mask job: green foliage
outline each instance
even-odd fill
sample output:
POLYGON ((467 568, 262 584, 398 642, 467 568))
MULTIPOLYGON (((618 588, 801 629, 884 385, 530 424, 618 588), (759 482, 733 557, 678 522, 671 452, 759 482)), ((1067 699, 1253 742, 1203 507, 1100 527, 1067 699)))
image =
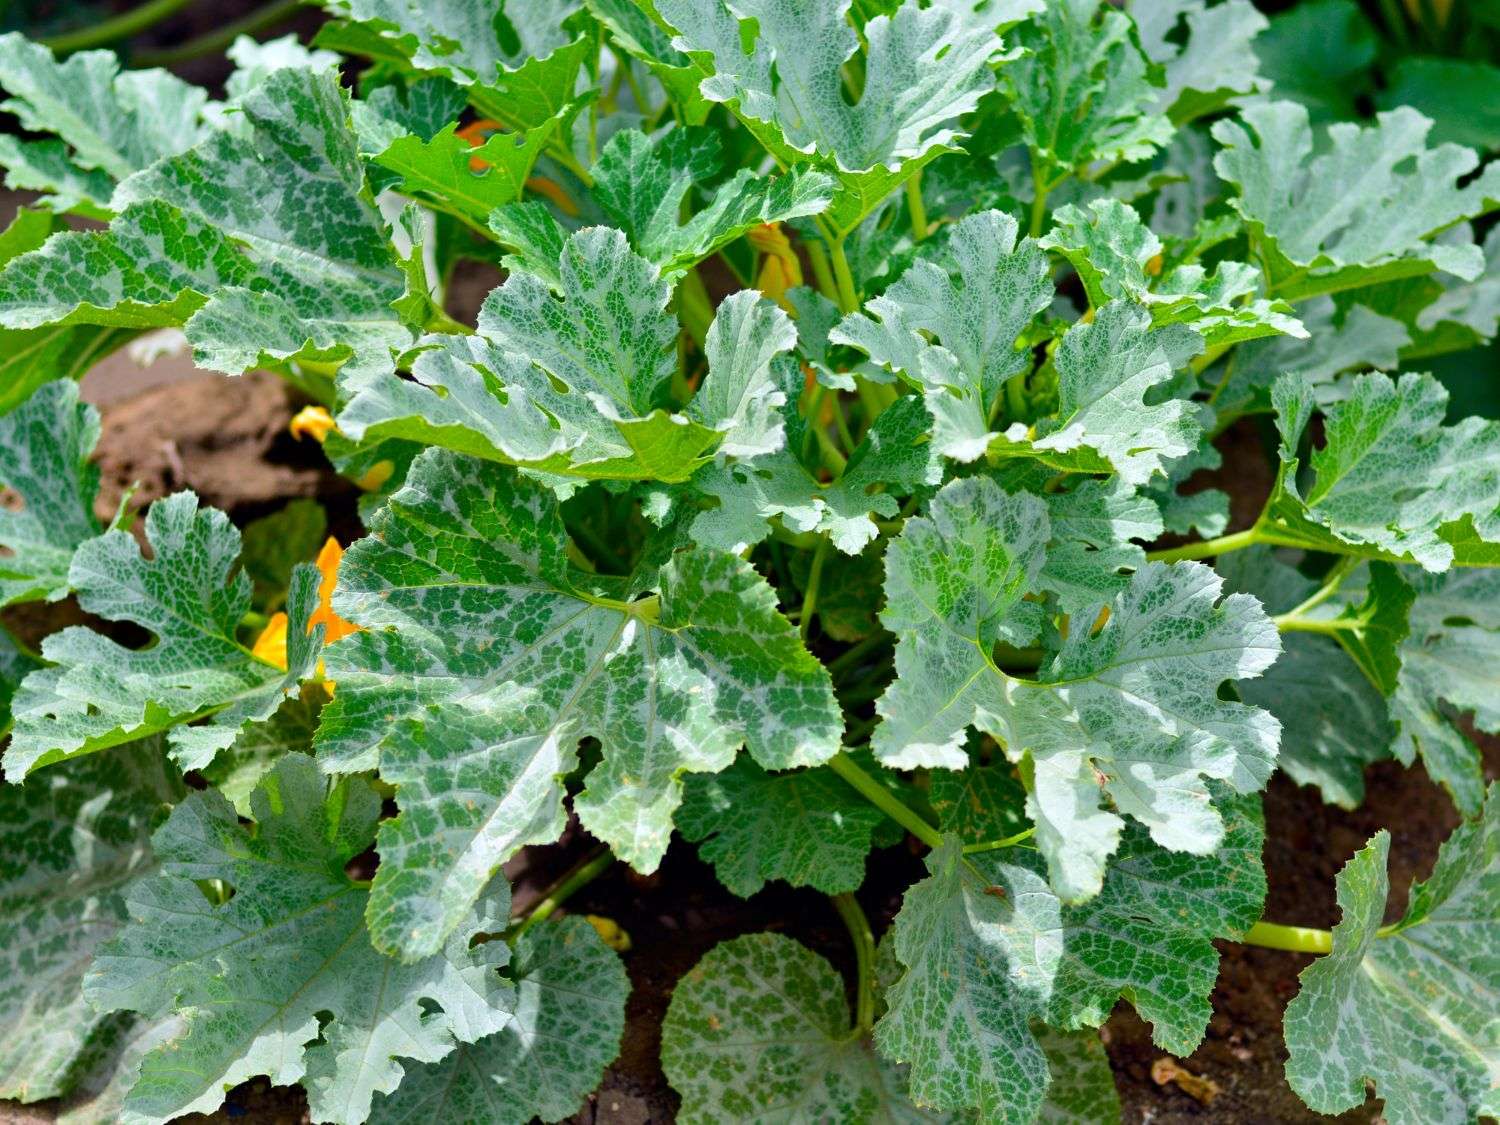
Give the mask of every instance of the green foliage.
POLYGON ((1372 1080, 1392 1122, 1463 1122, 1497 1110, 1494 811, 1474 733, 1500 733, 1500 411, 1483 378, 1500 324, 1500 145, 1486 100, 1500 25, 1484 6, 1308 0, 1265 18, 1246 0, 331 0, 316 40, 235 41, 222 101, 163 71, 0 35, 6 186, 36 194, 0 235, 0 695, 6 780, 0 795, 0 1097, 65 1099, 60 1120, 146 1122, 217 1109, 231 1086, 256 1076, 305 1088, 314 1121, 554 1121, 575 1114, 621 1049, 631 976, 661 974, 617 885, 585 920, 569 896, 618 861, 666 883, 696 854, 732 896, 794 895, 810 938, 841 919, 849 945, 752 932, 711 947, 673 988, 661 1058, 686 1120, 1101 1122, 1121 1113, 1098 1027, 1124 999, 1167 1053, 1192 1053, 1208 1025, 1221 941, 1321 950, 1286 1018, 1290 1084, 1320 1113, 1357 1106, 1372 1080), (348 493, 227 515, 182 492, 145 504, 140 528, 100 510, 93 362, 141 333, 180 328, 200 366, 230 374, 267 368, 293 387, 348 493), (1333 935, 1265 922, 1260 793, 1278 770, 1345 809, 1364 800, 1367 765, 1388 760, 1426 770, 1464 820, 1400 923, 1385 928, 1384 834, 1339 876, 1343 921, 1333 935), (601 842, 535 906, 510 915, 510 877, 568 834, 601 842), (479 307, 455 298, 477 269, 505 271, 479 307), (330 528, 350 544, 335 572, 319 549, 330 528))
POLYGON ((1300 990, 1287 1011, 1288 1081, 1312 1108, 1331 1114, 1363 1103, 1366 1079, 1373 1081, 1392 1125, 1477 1119, 1498 1109, 1493 1076, 1497 1055, 1492 1003, 1500 977, 1493 951, 1500 922, 1500 800, 1492 790, 1479 820, 1462 825, 1444 845, 1430 880, 1413 886, 1407 912, 1391 927, 1381 927, 1388 893, 1389 834, 1382 830, 1338 874, 1338 900, 1343 919, 1333 932, 1333 952, 1303 971, 1300 990))

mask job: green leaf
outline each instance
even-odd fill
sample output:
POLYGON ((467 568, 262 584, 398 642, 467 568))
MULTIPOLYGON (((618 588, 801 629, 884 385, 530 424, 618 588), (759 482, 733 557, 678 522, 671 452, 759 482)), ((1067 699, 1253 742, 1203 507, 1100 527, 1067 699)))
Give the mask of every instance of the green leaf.
POLYGON ((289 606, 288 671, 255 658, 234 639, 241 619, 249 606, 252 582, 242 571, 229 578, 236 565, 241 537, 222 512, 198 507, 197 496, 185 491, 152 504, 146 516, 146 538, 154 554, 148 561, 130 533, 114 529, 81 545, 74 554, 68 577, 82 608, 108 620, 130 622, 151 632, 156 643, 144 649, 130 649, 86 626, 71 626, 46 638, 41 653, 50 666, 28 675, 14 699, 15 729, 5 756, 6 772, 17 781, 36 768, 167 730, 174 759, 185 769, 203 767, 250 722, 267 718, 315 665, 323 634, 321 626, 308 633, 307 622, 317 604, 319 573, 309 564, 294 571, 289 606), (205 724, 184 725, 205 716, 205 724))
POLYGON ((881 413, 852 454, 839 478, 824 484, 792 448, 802 444, 801 420, 796 411, 796 394, 803 380, 800 369, 786 366, 784 420, 791 436, 788 447, 768 455, 729 463, 719 462, 698 472, 691 485, 697 492, 716 499, 719 505, 694 517, 691 538, 703 545, 737 552, 764 539, 770 532, 770 519, 777 518, 794 532, 826 532, 837 550, 856 556, 879 537, 874 517, 894 518, 901 509, 896 497, 939 482, 940 473, 927 438, 932 423, 920 398, 902 397, 881 413))
POLYGON ((1038 1125, 1089 1125, 1124 1120, 1112 1069, 1099 1035, 1093 1032, 1063 1033, 1043 1026, 1036 1035, 1046 1055, 1051 1078, 1046 1099, 1037 1118, 1038 1125))
POLYGON ((1073 266, 1083 283, 1091 306, 1098 307, 1114 299, 1127 299, 1146 306, 1153 325, 1188 323, 1201 335, 1207 347, 1219 347, 1265 336, 1286 335, 1305 339, 1308 334, 1287 303, 1256 296, 1261 280, 1259 269, 1242 262, 1221 261, 1212 275, 1197 263, 1162 268, 1163 245, 1128 204, 1109 198, 1094 200, 1085 210, 1069 203, 1053 212, 1053 228, 1037 245, 1057 251, 1073 266))
POLYGON ((1296 374, 1280 378, 1271 391, 1282 439, 1280 473, 1261 523, 1290 545, 1416 563, 1433 572, 1485 559, 1486 545, 1500 540, 1500 423, 1469 416, 1452 427, 1442 424, 1449 395, 1431 375, 1404 374, 1398 382, 1373 372, 1350 380, 1348 397, 1325 410, 1324 447, 1312 449, 1307 481, 1299 481, 1297 449, 1313 408, 1315 394, 1309 380, 1296 374))
POLYGON ((1096 161, 1132 161, 1144 159, 1172 139, 1171 122, 1153 111, 1165 95, 1159 71, 1142 52, 1130 17, 1099 0, 1055 0, 1017 29, 1012 40, 1025 52, 1001 70, 1001 83, 1020 122, 1024 143, 1050 172, 1045 188, 1070 171, 1096 161))
POLYGON ((1380 314, 1359 303, 1339 312, 1332 297, 1319 296, 1302 303, 1297 311, 1307 334, 1299 339, 1290 336, 1252 341, 1237 348, 1222 369, 1211 400, 1221 417, 1271 410, 1271 388, 1282 374, 1299 374, 1310 383, 1317 401, 1325 405, 1349 396, 1350 379, 1340 379, 1341 373, 1371 369, 1394 371, 1400 363, 1401 351, 1412 341, 1407 329, 1399 321, 1380 314))
POLYGON ((93 510, 100 470, 88 460, 99 437, 99 415, 92 406, 79 402, 77 385, 70 381, 47 382, 12 412, 0 416, 0 484, 13 491, 19 503, 0 510, 0 546, 7 554, 0 562, 0 606, 41 599, 56 601, 70 593, 69 566, 79 545, 102 532, 93 510))
POLYGON ((634 0, 584 0, 586 8, 609 32, 612 43, 646 65, 662 85, 664 94, 686 125, 701 125, 712 107, 698 92, 700 75, 690 59, 671 45, 671 36, 634 0))
POLYGON ((1130 574, 1145 565, 1145 553, 1136 540, 1150 542, 1162 534, 1162 519, 1156 503, 1116 478, 1108 480, 1083 480, 1069 490, 1041 493, 1047 504, 1052 539, 1039 579, 1041 585, 1057 594, 1059 607, 1069 615, 1081 614, 1111 600, 1129 587, 1130 574))
POLYGON ((630 984, 620 960, 584 918, 573 916, 536 926, 517 937, 510 974, 515 983, 515 1015, 500 1033, 460 1046, 438 1064, 409 1070, 396 1093, 376 1103, 371 1119, 379 1125, 457 1121, 483 1122, 487 1125, 526 1125, 537 1117, 546 1122, 559 1121, 576 1112, 619 1051, 630 984))
POLYGON ((1277 96, 1303 103, 1316 121, 1346 120, 1362 116, 1356 101, 1373 86, 1370 70, 1379 46, 1373 26, 1356 0, 1309 0, 1276 14, 1254 44, 1263 75, 1270 79, 1277 96))
POLYGON ((1056 892, 1071 902, 1095 895, 1127 814, 1147 826, 1161 846, 1200 855, 1213 851, 1223 837, 1223 823, 1209 801, 1207 778, 1224 780, 1241 793, 1262 787, 1274 765, 1279 724, 1264 711, 1218 698, 1219 684, 1264 672, 1281 650, 1276 630, 1254 599, 1240 593, 1217 603, 1222 582, 1209 568, 1194 564, 1148 564, 1136 571, 1097 632, 1088 627, 1099 614, 1079 614, 1060 652, 1043 666, 1037 682, 1013 678, 994 664, 995 644, 1028 644, 1039 629, 1037 606, 1020 598, 1036 588, 1050 531, 1045 504, 1029 494, 1007 495, 988 479, 950 482, 933 500, 929 517, 910 519, 887 553, 885 626, 897 635, 896 680, 876 704, 882 720, 871 741, 877 757, 887 766, 964 768, 963 734, 971 726, 995 736, 1013 762, 1027 761, 1032 792, 1028 805, 1056 892))
POLYGON ((962 12, 959 5, 902 3, 891 15, 880 14, 866 21, 859 35, 847 20, 852 0, 807 5, 793 0, 655 0, 655 10, 676 33, 671 45, 691 59, 701 75, 700 92, 707 101, 726 104, 762 144, 786 166, 810 159, 833 174, 838 187, 826 219, 836 232, 847 232, 908 176, 948 148, 959 135, 956 120, 973 109, 994 83, 988 67, 1001 45, 985 17, 962 12), (862 92, 855 105, 846 99, 840 69, 856 58, 864 77, 862 92), (741 20, 754 20, 755 38, 742 37, 741 20))
POLYGON ((231 101, 238 101, 266 79, 274 71, 282 69, 326 69, 338 66, 342 60, 333 51, 310 49, 304 46, 294 32, 263 42, 241 34, 223 52, 236 66, 225 82, 226 93, 231 101))
POLYGON ((147 1054, 121 1119, 131 1124, 217 1109, 229 1087, 259 1074, 278 1084, 300 1081, 306 1086, 314 1120, 363 1121, 375 1093, 390 1093, 402 1079, 402 1058, 431 1063, 450 1053, 456 1040, 469 1042, 502 1029, 511 1018, 511 998, 495 971, 509 956, 502 942, 470 946, 471 936, 503 928, 509 895, 503 882, 440 953, 410 966, 381 956, 370 946, 364 924, 365 888, 345 874, 345 864, 370 845, 381 800, 362 778, 328 784, 311 758, 293 754, 279 763, 252 797, 255 831, 241 825, 229 802, 212 790, 194 793, 175 810, 151 841, 163 873, 134 887, 128 897, 131 922, 95 959, 84 984, 86 998, 101 1012, 128 1010, 150 1015, 173 1010, 184 1018, 184 1030, 147 1054), (201 880, 222 880, 234 894, 218 906, 198 887, 201 880))
POLYGON ((112 199, 120 213, 107 231, 57 234, 40 250, 12 260, 0 274, 0 324, 14 328, 77 323, 148 327, 183 324, 198 365, 235 374, 255 366, 296 357, 333 361, 369 376, 393 371, 392 352, 408 346, 413 336, 392 308, 406 286, 380 214, 367 195, 346 99, 332 70, 273 70, 242 102, 243 129, 210 133, 197 147, 159 162, 121 182, 112 199))
POLYGON ((1193 452, 1165 464, 1165 478, 1156 478, 1142 491, 1142 495, 1151 499, 1158 506, 1164 532, 1176 535, 1187 535, 1195 531, 1205 539, 1221 535, 1229 524, 1229 497, 1222 490, 1210 488, 1187 493, 1179 491, 1200 470, 1219 469, 1223 462, 1222 456, 1206 432, 1193 452))
POLYGON ((1485 262, 1483 273, 1471 281, 1444 276, 1442 291, 1416 315, 1416 324, 1419 334, 1441 333, 1448 325, 1459 330, 1458 341, 1445 350, 1462 350, 1493 338, 1500 330, 1500 233, 1493 227, 1482 245, 1485 262))
POLYGON ((882 1060, 852 1028, 843 981, 828 962, 792 938, 765 933, 748 935, 718 944, 675 986, 663 1028, 662 1065, 669 1082, 683 1099, 679 1119, 685 1125, 708 1125, 728 1121, 838 1121, 857 1125, 934 1120, 909 1102, 901 1070, 882 1060))
POLYGON ((119 1033, 119 1020, 95 1011, 84 999, 80 983, 97 949, 126 922, 125 890, 155 869, 149 836, 156 814, 180 795, 181 785, 165 762, 158 739, 148 741, 52 771, 26 785, 0 786, 0 987, 0 1014, 7 1032, 0 1040, 0 1096, 30 1102, 67 1093, 119 1033))
POLYGON ((283 702, 269 718, 247 724, 227 749, 219 753, 210 764, 201 769, 202 776, 233 804, 238 815, 248 818, 252 817, 251 796, 263 778, 279 760, 291 753, 311 754, 321 710, 327 697, 323 686, 314 686, 283 702))
POLYGON ((773 421, 780 397, 768 368, 776 355, 792 348, 796 337, 787 316, 748 290, 722 302, 709 344, 710 372, 685 416, 663 408, 676 361, 677 320, 666 311, 671 289, 652 264, 632 251, 621 231, 591 227, 572 235, 560 248, 556 295, 543 278, 518 270, 488 296, 480 313, 478 335, 425 336, 411 365, 412 381, 387 379, 360 384, 337 418, 347 437, 363 441, 393 436, 438 445, 477 457, 585 479, 685 480, 721 445, 728 452, 774 448, 780 428, 773 421))
POLYGON ((1063 337, 1054 357, 1058 383, 1058 400, 1056 413, 1031 427, 1018 420, 990 443, 991 458, 1029 458, 1065 472, 1116 473, 1128 484, 1142 485, 1166 470, 1167 462, 1197 450, 1202 426, 1198 406, 1184 398, 1163 396, 1155 390, 1203 349, 1203 338, 1191 327, 1181 323, 1152 328, 1149 314, 1131 302, 1113 301, 1098 309, 1093 321, 1074 324, 1063 337))
POLYGON ((769 773, 743 757, 719 774, 690 776, 685 786, 683 804, 677 815, 677 826, 684 839, 700 844, 699 855, 713 865, 722 884, 745 899, 761 890, 768 880, 780 879, 794 886, 810 886, 829 895, 856 891, 865 880, 865 861, 885 815, 828 768, 769 773))
POLYGON ((451 213, 482 232, 492 210, 520 200, 534 164, 556 131, 560 118, 553 117, 522 133, 496 133, 478 147, 456 135, 457 123, 449 123, 429 139, 411 134, 398 137, 371 158, 376 164, 395 174, 394 189, 418 199, 431 201, 439 209, 451 213))
POLYGON ((492 82, 502 73, 524 67, 529 60, 541 60, 574 40, 564 23, 579 7, 577 0, 511 0, 481 7, 452 0, 439 0, 416 7, 398 0, 325 0, 325 8, 352 21, 368 25, 368 29, 388 41, 390 48, 420 69, 446 75, 463 84, 492 82))
POLYGON ((719 134, 679 129, 654 142, 638 130, 622 130, 607 143, 593 169, 593 196, 611 224, 625 231, 634 249, 670 277, 717 251, 757 225, 817 214, 828 205, 835 182, 828 175, 795 167, 782 177, 761 177, 742 167, 728 180, 705 191, 707 202, 684 222, 679 221, 688 189, 716 177, 724 163, 719 134))
POLYGON ((449 78, 462 87, 480 115, 502 121, 509 129, 530 129, 559 114, 574 99, 581 67, 591 53, 591 40, 573 31, 579 0, 513 0, 480 8, 461 0, 439 0, 416 7, 398 0, 324 0, 326 9, 349 20, 325 24, 315 40, 317 44, 449 78))
POLYGON ((884 294, 867 302, 864 312, 850 314, 829 333, 831 342, 859 347, 878 365, 897 373, 922 392, 935 422, 933 443, 939 453, 961 461, 973 461, 984 453, 994 435, 990 424, 1003 397, 1005 382, 1026 372, 1032 359, 1020 342, 1035 316, 1048 307, 1054 294, 1045 256, 1030 237, 1017 243, 1016 220, 998 211, 984 211, 955 223, 939 248, 927 250, 884 294))
POLYGON ((10 135, 0 140, 0 164, 8 170, 7 186, 49 193, 41 202, 55 211, 75 210, 95 218, 105 218, 113 208, 109 197, 117 182, 165 157, 176 156, 205 136, 206 92, 161 69, 121 71, 119 56, 107 50, 77 52, 60 64, 46 47, 15 32, 0 37, 0 84, 11 95, 0 107, 16 116, 25 131, 55 136, 55 140, 20 140, 10 135))
POLYGON ((1178 124, 1225 108, 1236 97, 1269 88, 1270 82, 1259 76, 1259 63, 1252 42, 1269 24, 1248 0, 1229 0, 1209 6, 1206 0, 1148 0, 1131 4, 1128 10, 1135 23, 1144 53, 1164 70, 1165 87, 1155 107, 1178 124), (1180 46, 1174 34, 1180 26, 1185 28, 1180 46))
POLYGON ((1389 78, 1389 85, 1377 97, 1377 104, 1382 110, 1407 105, 1433 119, 1434 141, 1461 144, 1486 153, 1500 147, 1500 69, 1488 62, 1409 55, 1398 59, 1389 78))
POLYGON ((1333 953, 1318 959, 1301 974, 1301 989, 1286 1010, 1287 1080, 1303 1100, 1318 1112, 1335 1113, 1365 1103, 1367 1080, 1374 1083, 1391 1125, 1471 1122, 1497 1109, 1496 1070, 1500 1063, 1495 996, 1500 993, 1500 967, 1493 953, 1500 941, 1500 799, 1492 787, 1482 820, 1461 825, 1443 846, 1431 879, 1413 886, 1406 914, 1390 929, 1381 927, 1390 887, 1386 869, 1391 837, 1383 830, 1342 869, 1336 884, 1342 920, 1333 931, 1333 953))
POLYGON ((10 633, 0 627, 0 729, 9 731, 12 720, 11 705, 14 695, 25 676, 38 667, 38 663, 31 654, 21 649, 10 633))
MULTIPOLYGON (((1393 694, 1402 662, 1398 650, 1410 632, 1408 615, 1416 595, 1393 565, 1372 561, 1366 571, 1362 599, 1358 604, 1347 598, 1336 617, 1326 613, 1315 616, 1334 625, 1338 642, 1374 686, 1385 696, 1393 694)), ((1349 583, 1342 592, 1355 593, 1355 584, 1349 583)))
POLYGON ((146 1054, 160 1044, 181 1033, 182 1021, 174 1015, 158 1020, 145 1020, 120 1013, 115 1016, 110 1026, 113 1032, 103 1052, 79 1079, 73 1093, 59 1106, 55 1120, 58 1125, 97 1125, 102 1121, 120 1122, 122 1107, 131 1087, 137 1079, 142 1060, 146 1054))
POLYGON ((322 505, 314 500, 301 498, 292 500, 278 511, 248 523, 242 531, 241 564, 253 583, 253 604, 260 610, 275 610, 284 602, 296 563, 313 561, 325 542, 327 534, 327 518, 322 505))
POLYGON ((987 765, 974 764, 960 771, 940 771, 929 776, 929 800, 943 833, 959 837, 965 845, 986 843, 1016 835, 1027 827, 1025 812, 1025 791, 1009 763, 998 762, 987 765))
POLYGON ((1211 1013, 1209 996, 1219 969, 1213 937, 1238 937, 1259 917, 1266 887, 1260 861, 1263 830, 1257 799, 1231 798, 1223 804, 1230 828, 1213 857, 1186 856, 1156 847, 1141 828, 1129 828, 1098 897, 1082 906, 1067 907, 1048 889, 1040 857, 1023 847, 963 856, 959 839, 951 836, 927 858, 930 875, 907 890, 892 930, 895 953, 905 972, 887 991, 888 1012, 875 1027, 876 1044, 887 1057, 911 1064, 912 1095, 918 1103, 951 1110, 975 1109, 986 1122, 1034 1121, 1047 1090, 1049 1063, 1028 1021, 1040 1019, 1071 1030, 1101 1024, 1122 994, 1153 1024, 1156 1045, 1175 1054, 1189 1054, 1200 1041, 1211 1013))
POLYGON ((1400 731, 1393 747, 1398 758, 1410 765, 1418 752, 1429 775, 1446 788, 1461 812, 1470 817, 1478 815, 1483 801, 1484 772, 1478 750, 1465 732, 1459 715, 1470 712, 1474 727, 1492 733, 1500 732, 1500 711, 1494 689, 1494 670, 1500 657, 1500 577, 1494 569, 1453 571, 1441 576, 1413 572, 1408 575, 1419 594, 1410 611, 1410 634, 1400 648, 1401 669, 1389 710, 1400 731))
MULTIPOLYGON (((1283 655, 1259 678, 1242 682, 1238 690, 1244 702, 1268 710, 1282 725, 1277 765, 1298 784, 1316 786, 1325 801, 1353 810, 1365 800, 1364 767, 1389 756, 1393 730, 1384 696, 1332 638, 1304 632, 1282 634, 1283 655)), ((1281 562, 1265 547, 1256 547, 1222 556, 1215 565, 1232 591, 1253 594, 1271 614, 1288 613, 1317 591, 1320 584, 1281 562)))
MULTIPOLYGON (((133 330, 92 326, 45 326, 32 329, 0 328, 0 414, 8 413, 31 396, 37 388, 54 379, 80 379, 99 360, 137 335, 133 330)), ((47 212, 20 207, 10 225, 0 235, 0 265, 42 246, 48 237, 66 227, 61 218, 47 212)))
POLYGON ((339 770, 379 769, 397 787, 401 816, 384 824, 370 915, 375 942, 410 957, 436 949, 501 864, 524 843, 552 841, 563 827, 561 778, 576 767, 578 739, 597 736, 603 753, 573 805, 585 826, 639 870, 653 871, 666 848, 685 773, 723 770, 743 743, 763 768, 782 769, 819 764, 838 750, 842 724, 827 674, 776 610, 773 592, 748 564, 725 553, 700 550, 677 555, 660 571, 660 596, 625 603, 590 592, 590 576, 569 570, 558 504, 548 491, 500 467, 430 449, 414 463, 406 485, 372 521, 373 536, 356 543, 345 556, 333 607, 343 618, 367 628, 329 648, 326 663, 339 691, 323 716, 318 752, 326 767, 339 770))
POLYGON ((1267 261, 1271 295, 1291 300, 1441 269, 1467 279, 1479 275, 1484 262, 1477 247, 1448 245, 1431 237, 1444 228, 1500 206, 1500 165, 1493 165, 1460 188, 1455 181, 1468 178, 1479 162, 1475 152, 1452 145, 1425 146, 1431 121, 1407 106, 1379 115, 1375 126, 1337 125, 1327 133, 1326 150, 1317 154, 1306 108, 1291 102, 1268 102, 1243 108, 1239 119, 1215 122, 1211 133, 1224 147, 1214 160, 1218 175, 1240 188, 1233 202, 1267 261))

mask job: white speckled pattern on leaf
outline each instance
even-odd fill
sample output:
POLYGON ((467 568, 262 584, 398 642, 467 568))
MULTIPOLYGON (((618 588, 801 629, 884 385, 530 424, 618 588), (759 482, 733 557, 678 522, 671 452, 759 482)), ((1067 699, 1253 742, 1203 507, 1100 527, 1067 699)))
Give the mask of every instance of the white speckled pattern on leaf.
POLYGON ((583 824, 639 870, 654 870, 666 849, 684 773, 722 770, 743 744, 764 768, 779 769, 819 764, 836 753, 843 724, 827 674, 776 609, 774 592, 748 564, 726 553, 698 550, 678 554, 660 571, 660 598, 625 604, 588 594, 565 560, 563 524, 551 493, 501 466, 430 449, 415 461, 405 487, 374 520, 373 533, 346 554, 334 609, 367 629, 328 649, 328 672, 340 689, 324 713, 318 751, 326 769, 357 770, 379 765, 383 777, 397 786, 402 815, 383 826, 370 918, 377 945, 410 956, 435 950, 502 862, 525 843, 552 841, 563 828, 561 777, 576 767, 578 739, 591 734, 602 743, 602 758, 574 803, 583 824))

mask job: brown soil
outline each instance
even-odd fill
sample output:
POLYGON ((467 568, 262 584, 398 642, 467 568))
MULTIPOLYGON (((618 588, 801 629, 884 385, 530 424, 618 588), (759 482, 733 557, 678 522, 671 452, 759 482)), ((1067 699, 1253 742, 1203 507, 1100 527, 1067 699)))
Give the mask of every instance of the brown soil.
MULTIPOLYGON (((654 876, 640 877, 619 864, 575 896, 568 908, 612 917, 628 931, 634 946, 625 959, 633 985, 621 1055, 573 1121, 633 1125, 674 1120, 677 1101, 658 1067, 660 1028, 674 983, 714 944, 741 933, 771 929, 798 938, 852 976, 853 958, 845 930, 825 897, 776 884, 745 902, 726 892, 690 846, 677 845, 654 876)), ((289 439, 284 426, 297 404, 274 377, 257 375, 234 379, 201 374, 182 376, 105 407, 100 455, 106 508, 138 479, 137 504, 186 486, 243 523, 297 495, 324 500, 343 539, 355 534, 350 489, 327 470, 316 447, 289 439)), ((1206 1106, 1174 1084, 1159 1086, 1150 1073, 1164 1053, 1151 1044, 1149 1030, 1123 1002, 1103 1030, 1128 1122, 1296 1123, 1328 1120, 1304 1108, 1282 1079, 1281 1015, 1309 958, 1225 943, 1212 1020, 1204 1044, 1181 1064, 1216 1083, 1222 1092, 1206 1106)), ((1268 917, 1325 928, 1337 920, 1332 887, 1337 870, 1380 827, 1393 831, 1391 914, 1402 909, 1410 881, 1425 876, 1457 818, 1445 796, 1421 772, 1386 763, 1371 769, 1367 805, 1352 814, 1323 804, 1316 793, 1277 777, 1266 792, 1268 917)), ((1230 431, 1220 442, 1236 470, 1205 475, 1204 484, 1226 484, 1233 496, 1234 527, 1250 521, 1270 478, 1238 467, 1261 464, 1262 434, 1248 424, 1230 431)), ((861 899, 879 935, 889 925, 904 887, 922 874, 916 848, 902 845, 873 858, 861 899)), ((204 1120, 286 1124, 308 1120, 302 1093, 256 1080, 231 1092, 223 1110, 204 1120)), ((520 907, 529 902, 591 846, 575 827, 554 847, 527 850, 506 867, 520 907)), ((0 1122, 38 1122, 50 1119, 49 1107, 0 1106, 0 1122)), ((54 627, 78 611, 65 605, 30 623, 32 632, 54 627)), ((1378 1121, 1378 1101, 1338 1120, 1378 1121)), ((1500 774, 1500 743, 1485 745, 1491 777, 1500 774)))

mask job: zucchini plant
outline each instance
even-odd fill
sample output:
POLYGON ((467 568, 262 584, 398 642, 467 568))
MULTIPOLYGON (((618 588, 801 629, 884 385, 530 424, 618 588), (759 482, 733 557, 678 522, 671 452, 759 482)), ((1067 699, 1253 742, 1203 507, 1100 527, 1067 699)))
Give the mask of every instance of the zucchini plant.
POLYGON ((618 1053, 629 991, 619 919, 555 915, 573 891, 619 863, 649 875, 671 849, 693 849, 735 896, 777 881, 827 894, 853 950, 840 965, 779 932, 721 942, 677 983, 661 1034, 661 1063, 687 1121, 1104 1121, 1121 1112, 1097 1029, 1123 997, 1177 1056, 1204 1038, 1223 941, 1315 954, 1286 1013, 1287 1081, 1319 1113, 1362 1105, 1371 1082, 1392 1125, 1464 1122, 1500 1112, 1500 813, 1470 735, 1500 728, 1500 422, 1457 411, 1428 361, 1484 347, 1500 320, 1500 163, 1429 136, 1430 120, 1406 105, 1334 124, 1262 72, 1255 44, 1267 21, 1245 0, 456 0, 332 0, 315 42, 237 40, 223 98, 100 49, 58 54, 15 33, 0 38, 0 83, 20 130, 0 138, 8 185, 35 194, 0 238, 0 479, 18 502, 0 514, 0 601, 75 602, 87 615, 31 647, 0 634, 8 735, 0 800, 0 1097, 62 1097, 72 1119, 153 1122, 215 1109, 248 1078, 303 1086, 314 1122, 560 1120, 574 1112, 618 1053), (293 425, 359 488, 364 535, 341 548, 306 503, 242 530, 189 492, 99 513, 98 416, 76 383, 98 357, 160 329, 179 332, 202 369, 277 372, 308 405, 293 425), (1463 818, 1403 915, 1387 925, 1389 835, 1381 831, 1338 875, 1339 923, 1331 933, 1264 916, 1262 790, 1278 770, 1344 808, 1363 801, 1365 766, 1390 757, 1427 770, 1463 818), (513 912, 503 865, 573 824, 598 845, 532 909, 513 912), (926 858, 891 918, 861 894, 873 852, 906 842, 926 858), (457 269, 493 268, 497 281, 471 324, 449 302, 457 269), (1257 479, 1267 482, 1237 524, 1218 482, 1257 479))

